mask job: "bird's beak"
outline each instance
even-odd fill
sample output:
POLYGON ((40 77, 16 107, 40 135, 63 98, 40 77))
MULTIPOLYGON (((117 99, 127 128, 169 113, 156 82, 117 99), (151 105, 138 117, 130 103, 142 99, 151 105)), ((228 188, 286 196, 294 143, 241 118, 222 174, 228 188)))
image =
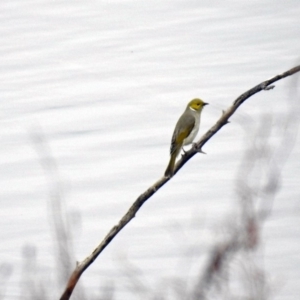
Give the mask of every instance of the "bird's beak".
POLYGON ((204 102, 203 106, 205 106, 209 104, 210 103, 206 103, 204 102))

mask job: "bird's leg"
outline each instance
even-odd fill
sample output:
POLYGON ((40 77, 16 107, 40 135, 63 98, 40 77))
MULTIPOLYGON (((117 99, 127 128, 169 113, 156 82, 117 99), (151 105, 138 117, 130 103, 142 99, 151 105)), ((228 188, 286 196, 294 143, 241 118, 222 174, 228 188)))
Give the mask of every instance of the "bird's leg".
POLYGON ((183 147, 182 146, 182 150, 184 153, 182 155, 183 158, 186 154, 187 153, 183 147))

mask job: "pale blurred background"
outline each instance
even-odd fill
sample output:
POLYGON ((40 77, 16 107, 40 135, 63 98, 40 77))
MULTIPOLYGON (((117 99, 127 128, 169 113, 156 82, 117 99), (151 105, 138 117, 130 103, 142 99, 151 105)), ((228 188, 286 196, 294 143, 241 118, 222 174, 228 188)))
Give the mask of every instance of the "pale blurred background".
MULTIPOLYGON (((6 299, 30 299, 24 278, 24 261, 33 258, 33 279, 46 285, 49 299, 58 299, 66 282, 57 275, 56 251, 51 204, 52 196, 60 189, 63 209, 69 222, 75 261, 84 259, 118 221, 137 197, 162 176, 169 158, 169 145, 174 125, 190 99, 198 97, 211 104, 203 112, 199 137, 214 124, 221 114, 240 94, 257 84, 300 63, 300 4, 298 0, 234 1, 103 1, 45 0, 35 1, 5 0, 0 2, 0 118, 0 203, 1 207, 0 248, 1 295, 6 299), (50 156, 53 169, 42 161, 50 156), (37 138, 42 138, 42 148, 37 138)), ((162 290, 165 283, 174 278, 193 281, 193 276, 201 271, 210 250, 222 235, 222 228, 236 213, 237 199, 235 191, 240 163, 249 142, 257 133, 266 113, 271 119, 274 143, 278 142, 275 136, 284 130, 283 119, 299 86, 296 76, 277 82, 274 90, 262 92, 249 99, 231 119, 230 123, 203 147, 207 155, 197 155, 166 185, 145 204, 135 218, 108 247, 82 277, 86 299, 92 299, 113 286, 114 299, 138 299, 150 297, 151 291, 162 290), (146 287, 137 293, 130 276, 137 277, 146 287)), ((300 294, 300 188, 300 141, 296 139, 297 128, 293 129, 290 154, 281 175, 280 188, 272 207, 273 211, 265 223, 262 241, 253 259, 263 265, 272 299, 297 300, 300 294)), ((299 112, 299 101, 292 109, 299 112)))

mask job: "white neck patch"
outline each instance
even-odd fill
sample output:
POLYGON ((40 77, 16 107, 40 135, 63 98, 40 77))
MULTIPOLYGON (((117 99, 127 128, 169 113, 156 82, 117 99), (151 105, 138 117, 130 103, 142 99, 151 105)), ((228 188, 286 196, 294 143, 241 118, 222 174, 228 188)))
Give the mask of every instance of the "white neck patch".
POLYGON ((190 107, 189 106, 190 110, 197 112, 196 111, 194 108, 190 107))

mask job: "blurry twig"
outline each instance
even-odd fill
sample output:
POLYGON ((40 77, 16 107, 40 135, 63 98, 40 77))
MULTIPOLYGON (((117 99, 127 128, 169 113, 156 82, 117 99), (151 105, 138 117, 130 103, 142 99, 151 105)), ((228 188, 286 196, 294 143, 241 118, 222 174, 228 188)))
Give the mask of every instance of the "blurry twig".
MULTIPOLYGON (((271 144, 272 131, 276 131, 271 115, 264 114, 254 140, 249 139, 248 135, 249 131, 246 126, 245 130, 249 144, 239 169, 236 185, 236 190, 239 202, 239 214, 234 229, 230 228, 229 236, 226 240, 216 244, 212 250, 210 257, 202 274, 198 279, 194 290, 190 298, 199 300, 212 299, 211 294, 214 287, 220 287, 225 281, 221 279, 226 272, 231 269, 230 264, 233 259, 239 255, 243 257, 247 253, 256 252, 260 242, 260 236, 264 223, 271 212, 273 201, 279 190, 281 179, 281 173, 295 142, 299 128, 300 121, 299 117, 300 103, 299 95, 296 89, 297 85, 295 82, 291 87, 291 93, 288 98, 288 109, 286 113, 282 112, 280 116, 282 122, 279 126, 281 129, 280 136, 276 135, 277 140, 276 145, 271 144)), ((244 287, 248 293, 244 299, 259 299, 263 300, 269 297, 270 291, 262 265, 256 266, 246 259, 244 259, 244 271, 247 275, 248 281, 244 287)))
POLYGON ((61 181, 56 162, 53 157, 51 150, 43 134, 41 129, 36 129, 31 135, 34 144, 47 179, 48 179, 49 193, 51 197, 50 202, 51 208, 50 210, 52 215, 51 220, 53 221, 55 237, 55 241, 57 241, 58 258, 59 260, 58 264, 60 276, 61 276, 59 280, 65 280, 65 279, 72 268, 72 245, 70 245, 70 236, 68 226, 65 217, 62 194, 61 181))
MULTIPOLYGON (((112 228, 103 240, 94 250, 91 254, 82 261, 78 263, 75 269, 72 273, 69 279, 66 287, 60 299, 61 300, 65 300, 69 299, 80 277, 83 273, 95 260, 98 256, 121 230, 133 219, 138 211, 147 200, 166 183, 170 180, 170 178, 162 177, 137 198, 127 212, 121 219, 117 225, 112 228)), ((233 115, 240 105, 244 103, 250 97, 263 90, 268 90, 274 87, 271 84, 286 77, 290 76, 300 71, 300 66, 297 66, 283 73, 261 83, 239 96, 233 103, 222 115, 213 127, 205 133, 202 137, 178 162, 175 168, 175 173, 184 166, 183 165, 195 155, 200 152, 204 144, 213 136, 225 125, 229 122, 229 118, 233 115)), ((229 252, 228 251, 236 246, 236 241, 234 240, 229 244, 224 246, 219 250, 217 251, 212 259, 211 268, 219 268, 222 263, 222 257, 229 252)))
MULTIPOLYGON (((72 241, 66 212, 64 206, 61 183, 62 183, 57 166, 56 162, 52 154, 51 149, 41 129, 42 128, 36 128, 31 134, 32 139, 40 160, 42 166, 44 170, 46 177, 48 180, 50 199, 50 205, 51 219, 54 229, 57 254, 57 262, 59 278, 59 282, 60 284, 67 279, 74 265, 74 258, 72 241)), ((80 289, 77 295, 80 300, 84 298, 82 289, 80 289)))
POLYGON ((11 264, 7 263, 1 263, 0 266, 0 300, 5 299, 6 297, 6 291, 8 284, 8 282, 13 272, 13 267, 11 264))

